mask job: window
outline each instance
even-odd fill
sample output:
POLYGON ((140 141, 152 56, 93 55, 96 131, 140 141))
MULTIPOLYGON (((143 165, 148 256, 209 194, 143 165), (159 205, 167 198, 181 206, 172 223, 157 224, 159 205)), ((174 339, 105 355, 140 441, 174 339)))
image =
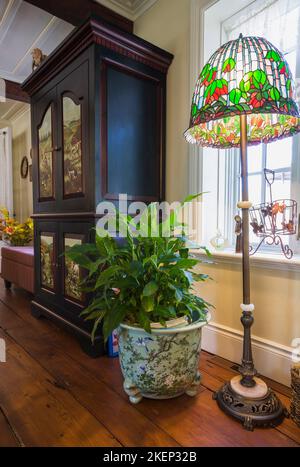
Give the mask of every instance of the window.
MULTIPOLYGON (((241 32, 245 36, 252 35, 265 37, 282 51, 285 55, 295 79, 300 75, 300 53, 297 49, 298 40, 300 29, 300 0, 258 0, 252 1, 246 0, 232 1, 229 6, 227 0, 220 0, 204 11, 203 15, 204 35, 203 64, 221 44, 238 37, 241 32)), ((201 220, 202 227, 201 240, 207 244, 216 236, 218 231, 227 239, 227 245, 233 249, 235 243, 234 224, 234 217, 238 211, 236 205, 240 197, 240 167, 238 150, 225 150, 203 149, 203 156, 201 170, 201 187, 203 191, 208 192, 203 203, 201 220)), ((253 204, 259 204, 270 200, 269 187, 264 177, 264 167, 275 171, 275 180, 272 187, 273 193, 273 199, 293 198, 300 202, 300 171, 299 136, 291 138, 265 145, 256 146, 248 148, 249 198, 253 204)), ((284 240, 289 242, 296 253, 300 253, 300 242, 294 237, 286 237, 284 240)), ((280 250, 266 247, 265 252, 280 253, 280 250)), ((258 242, 257 238, 252 232, 250 240, 253 244, 258 242)))

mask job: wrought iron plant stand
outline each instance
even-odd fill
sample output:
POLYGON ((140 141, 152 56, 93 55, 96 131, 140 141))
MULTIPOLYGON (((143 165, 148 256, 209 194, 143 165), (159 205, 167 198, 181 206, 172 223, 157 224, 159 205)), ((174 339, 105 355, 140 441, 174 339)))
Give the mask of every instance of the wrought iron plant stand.
POLYGON ((289 245, 283 242, 282 236, 290 236, 296 234, 297 216, 297 204, 296 200, 286 199, 273 200, 272 193, 272 188, 275 178, 275 171, 264 169, 265 178, 269 186, 270 202, 254 206, 250 210, 250 224, 254 233, 260 240, 257 246, 254 248, 250 245, 250 255, 254 255, 263 244, 280 246, 282 252, 287 259, 291 259, 293 256, 293 252, 289 245))

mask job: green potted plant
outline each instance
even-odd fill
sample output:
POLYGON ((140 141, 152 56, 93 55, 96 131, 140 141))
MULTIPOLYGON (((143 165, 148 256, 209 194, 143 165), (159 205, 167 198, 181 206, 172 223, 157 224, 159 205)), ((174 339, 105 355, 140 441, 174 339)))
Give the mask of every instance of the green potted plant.
MULTIPOLYGON (((76 245, 65 252, 69 258, 87 271, 82 288, 92 294, 89 305, 82 313, 86 319, 94 322, 93 334, 101 323, 105 340, 117 327, 119 336, 119 357, 124 380, 124 388, 132 403, 137 403, 144 397, 161 399, 176 397, 184 393, 192 396, 196 395, 200 379, 198 368, 201 346, 202 327, 209 321, 208 303, 192 292, 193 281, 204 281, 209 277, 193 270, 200 261, 191 254, 186 237, 175 235, 177 223, 176 216, 174 212, 163 222, 157 223, 156 236, 145 236, 141 228, 134 232, 128 229, 126 238, 121 240, 97 233, 95 244, 76 245), (169 223, 171 227, 170 234, 165 236, 164 226, 169 223)), ((153 212, 149 206, 147 212, 153 212)), ((133 221, 127 218, 129 224, 133 221)))

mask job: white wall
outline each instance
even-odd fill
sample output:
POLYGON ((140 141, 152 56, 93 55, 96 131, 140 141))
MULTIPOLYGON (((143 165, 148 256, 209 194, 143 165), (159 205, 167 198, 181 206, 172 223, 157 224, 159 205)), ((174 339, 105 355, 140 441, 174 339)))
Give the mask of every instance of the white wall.
POLYGON ((174 54, 175 58, 169 70, 167 92, 167 162, 166 193, 168 201, 183 200, 188 192, 188 168, 187 164, 188 152, 188 147, 183 137, 183 133, 188 126, 190 109, 189 82, 189 32, 190 10, 190 0, 159 0, 143 15, 136 20, 134 30, 135 34, 152 43, 174 54))
POLYGON ((27 156, 30 165, 32 161, 30 157, 31 139, 31 131, 30 108, 28 105, 28 109, 11 122, 13 142, 12 140, 13 160, 13 178, 14 200, 14 210, 16 214, 16 219, 19 221, 24 221, 31 216, 33 211, 32 186, 32 182, 30 182, 29 176, 25 179, 21 178, 20 171, 21 161, 24 156, 27 156))

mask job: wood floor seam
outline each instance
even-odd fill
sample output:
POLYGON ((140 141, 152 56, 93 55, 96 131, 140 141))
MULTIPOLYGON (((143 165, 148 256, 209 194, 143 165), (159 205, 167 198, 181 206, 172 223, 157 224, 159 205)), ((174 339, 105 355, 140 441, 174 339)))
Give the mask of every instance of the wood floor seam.
POLYGON ((1 412, 9 427, 16 441, 20 447, 25 447, 25 445, 22 440, 22 439, 15 428, 10 421, 5 409, 4 408, 0 403, 0 412, 1 412))

